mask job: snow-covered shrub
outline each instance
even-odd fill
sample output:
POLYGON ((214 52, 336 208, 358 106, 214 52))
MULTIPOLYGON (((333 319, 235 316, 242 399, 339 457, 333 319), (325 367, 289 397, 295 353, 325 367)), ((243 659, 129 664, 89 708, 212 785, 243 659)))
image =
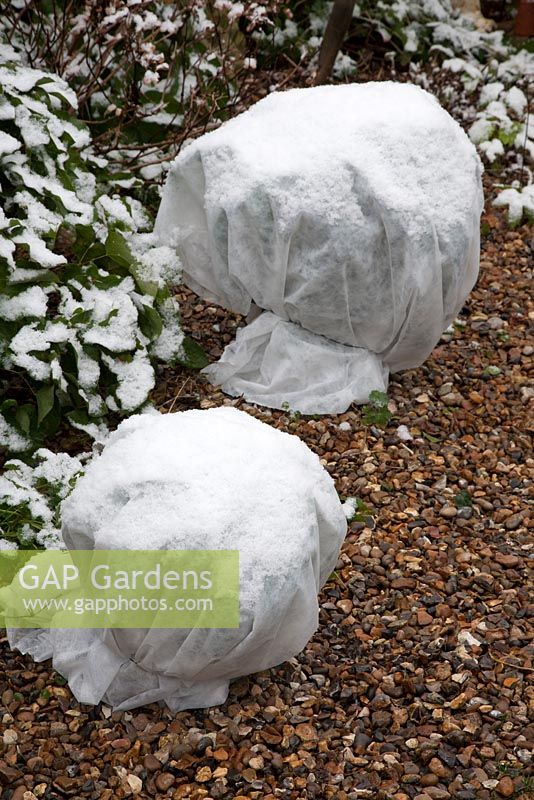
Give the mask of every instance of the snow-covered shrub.
POLYGON ((59 505, 72 490, 78 477, 82 474, 85 457, 74 458, 65 453, 55 454, 46 449, 39 449, 28 464, 16 459, 7 462, 0 478, 0 550, 23 548, 43 547, 53 549, 64 547, 60 531, 59 505))
POLYGON ((271 11, 281 5, 278 0, 232 2, 228 0, 189 0, 180 3, 140 0, 65 0, 51 6, 41 0, 12 0, 5 12, 2 24, 11 41, 17 41, 24 49, 32 66, 44 67, 62 76, 77 93, 81 118, 92 123, 97 147, 114 162, 141 172, 144 178, 157 178, 165 161, 174 156, 184 140, 204 131, 207 126, 230 117, 235 105, 243 100, 248 90, 252 66, 251 31, 270 24, 271 11), (58 5, 65 13, 56 13, 58 5))
POLYGON ((519 185, 510 187, 501 191, 494 201, 494 205, 508 208, 508 221, 513 228, 518 225, 523 221, 534 222, 534 183, 521 188, 519 185))
POLYGON ((94 434, 110 412, 126 415, 142 406, 154 384, 153 358, 188 362, 179 321, 178 308, 166 287, 179 280, 179 263, 170 249, 157 246, 149 230, 151 223, 139 200, 108 194, 109 189, 98 181, 106 162, 91 157, 89 132, 75 117, 76 96, 60 77, 23 66, 12 48, 0 46, 0 370, 0 444, 15 452, 30 449, 56 430, 64 418, 94 434))
POLYGON ((515 84, 508 89, 502 81, 494 81, 485 85, 482 90, 476 120, 471 126, 469 132, 470 137, 491 164, 496 158, 504 156, 506 149, 513 148, 519 153, 525 153, 532 159, 534 155, 534 114, 527 115, 527 99, 525 93, 515 84))

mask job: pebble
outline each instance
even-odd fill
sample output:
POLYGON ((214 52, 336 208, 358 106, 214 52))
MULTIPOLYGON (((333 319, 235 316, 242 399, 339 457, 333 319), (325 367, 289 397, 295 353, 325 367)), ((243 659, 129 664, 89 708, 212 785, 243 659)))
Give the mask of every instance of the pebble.
POLYGON ((421 777, 421 785, 426 787, 431 786, 435 786, 439 782, 439 778, 437 774, 431 773, 427 773, 421 777))
POLYGON ((161 769, 161 764, 159 760, 149 753, 149 754, 145 755, 143 761, 144 767, 150 772, 155 772, 161 769))
POLYGON ((70 777, 66 775, 59 775, 53 782, 53 786, 58 789, 61 793, 69 794, 75 791, 77 787, 78 782, 76 778, 70 777))
POLYGON ((396 430, 396 434, 399 439, 404 442, 414 440, 407 426, 405 425, 399 425, 396 430))
POLYGON ((417 620, 419 625, 424 626, 431 624, 434 621, 433 618, 428 612, 423 609, 417 609, 417 620))
POLYGON ((127 782, 133 794, 137 794, 140 793, 143 787, 143 783, 140 777, 134 774, 129 774, 126 779, 127 782))
POLYGON ((125 738, 119 738, 112 741, 111 744, 112 749, 117 750, 127 750, 130 748, 131 744, 130 740, 125 738))
POLYGON ((447 778, 451 775, 450 771, 439 759, 434 757, 429 763, 429 768, 432 773, 440 778, 447 778))
POLYGON ((466 693, 462 692, 456 696, 453 700, 451 700, 449 704, 451 709, 455 710, 460 708, 466 704, 468 697, 466 693))
POLYGON ((296 735, 303 741, 307 742, 317 740, 317 732, 315 728, 311 725, 306 723, 301 723, 296 726, 295 731, 296 735))
POLYGON ((522 512, 517 514, 514 514, 510 516, 505 520, 504 524, 506 529, 512 531, 517 529, 521 525, 524 516, 522 512))
POLYGON ((174 784, 175 780, 174 775, 168 772, 163 772, 158 775, 155 780, 155 784, 158 790, 165 792, 174 784))
POLYGON ((507 776, 503 776, 498 782, 496 787, 496 791, 503 797, 510 797, 515 793, 515 788, 514 783, 511 777, 507 776))
POLYGON ((517 566, 520 562, 520 558, 516 555, 497 552, 494 557, 496 562, 504 566, 509 567, 513 567, 517 566))
POLYGON ((11 796, 11 800, 26 800, 25 796, 28 792, 28 787, 24 785, 16 787, 12 795, 11 796))
POLYGON ((212 776, 212 772, 209 766, 203 766, 198 769, 195 775, 195 780, 200 783, 204 783, 210 780, 212 776))
POLYGON ((445 506, 441 508, 440 513, 441 516, 448 519, 451 519, 457 516, 457 510, 454 506, 445 506))

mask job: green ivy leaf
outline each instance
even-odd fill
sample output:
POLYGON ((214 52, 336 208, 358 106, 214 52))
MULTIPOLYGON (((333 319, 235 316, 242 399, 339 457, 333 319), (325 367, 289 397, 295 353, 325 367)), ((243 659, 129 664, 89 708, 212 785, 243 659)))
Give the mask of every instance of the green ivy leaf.
POLYGON ((15 414, 15 418, 19 428, 27 435, 31 434, 30 433, 31 423, 31 418, 27 404, 18 408, 15 414))
POLYGON ((53 385, 45 385, 36 392, 37 406, 38 410, 37 419, 37 423, 39 426, 51 411, 54 405, 55 394, 53 385))
POLYGON ((129 269, 133 266, 134 260, 126 241, 122 235, 116 230, 111 230, 109 233, 105 243, 106 252, 107 256, 120 266, 129 269))
POLYGON ((391 418, 392 415, 388 408, 389 399, 386 393, 374 389, 369 396, 369 402, 363 407, 362 416, 362 420, 365 425, 377 425, 381 427, 385 427, 391 418))
POLYGON ((89 225, 79 225, 81 224, 75 226, 76 237, 74 242, 71 246, 75 255, 81 260, 86 252, 95 241, 95 234, 93 228, 89 225))
POLYGON ((81 409, 76 409, 66 415, 68 419, 72 422, 76 424, 83 425, 88 425, 93 421, 85 410, 81 409))
POLYGON ((131 268, 130 271, 134 278, 138 288, 142 293, 154 298, 156 298, 158 294, 159 288, 156 282, 149 281, 145 281, 141 278, 139 276, 134 268, 131 268))
POLYGON ((138 311, 139 326, 143 334, 151 340, 153 340, 161 334, 163 327, 162 319, 157 311, 152 307, 147 305, 143 305, 142 310, 138 311))
POLYGON ((194 369, 200 369, 206 366, 210 362, 200 345, 188 337, 186 337, 183 342, 183 348, 185 355, 184 364, 188 367, 194 369))
POLYGON ((81 308, 77 308, 71 315, 70 320, 71 325, 82 325, 86 324, 90 322, 92 317, 92 312, 89 310, 81 308))

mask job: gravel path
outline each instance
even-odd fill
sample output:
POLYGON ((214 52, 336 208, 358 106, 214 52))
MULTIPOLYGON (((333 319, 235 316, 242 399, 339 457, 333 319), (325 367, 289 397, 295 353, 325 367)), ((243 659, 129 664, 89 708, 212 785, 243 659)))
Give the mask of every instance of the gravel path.
MULTIPOLYGON (((174 715, 154 705, 133 712, 111 713, 110 708, 80 706, 48 663, 37 665, 9 649, 5 638, 0 641, 0 783, 2 800, 75 797, 105 800, 127 797, 208 800, 243 798, 416 800, 534 798, 531 762, 534 700, 532 633, 532 580, 527 571, 533 543, 527 500, 532 459, 528 414, 534 392, 526 383, 533 347, 527 331, 534 314, 528 307, 532 236, 526 227, 510 233, 499 215, 485 216, 481 276, 452 333, 445 335, 424 366, 394 377, 389 388, 393 417, 383 430, 362 424, 360 409, 318 420, 253 408, 241 401, 231 402, 277 427, 297 434, 322 457, 342 496, 357 496, 365 505, 349 533, 334 577, 321 595, 320 629, 302 654, 278 668, 237 681, 225 706, 174 715), (396 429, 405 425, 413 439, 402 441, 396 429)), ((242 320, 180 291, 185 326, 216 359, 242 320)), ((199 378, 181 369, 164 372, 154 397, 163 410, 207 407, 231 401, 199 378)))

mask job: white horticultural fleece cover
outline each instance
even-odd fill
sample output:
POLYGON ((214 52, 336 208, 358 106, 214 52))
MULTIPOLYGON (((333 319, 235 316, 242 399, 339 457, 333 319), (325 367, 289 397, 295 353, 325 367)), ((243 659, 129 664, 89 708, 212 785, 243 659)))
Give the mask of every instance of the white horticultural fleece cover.
POLYGON ((300 652, 318 626, 317 593, 335 566, 348 523, 332 481, 315 454, 297 437, 278 431, 238 410, 223 407, 209 410, 134 416, 122 423, 110 437, 101 455, 95 458, 62 507, 62 533, 69 549, 240 550, 240 627, 236 629, 129 629, 32 630, 14 629, 8 632, 10 644, 40 661, 52 657, 54 666, 66 679, 79 702, 95 704, 102 700, 118 709, 128 709, 163 699, 173 711, 219 704, 226 700, 231 679, 276 665, 300 652))
POLYGON ((296 89, 270 95, 237 117, 188 145, 172 165, 155 225, 162 241, 176 247, 184 266, 184 282, 204 298, 244 315, 256 306, 265 312, 239 332, 218 362, 204 369, 210 380, 231 395, 244 395, 247 400, 279 409, 289 406, 304 413, 339 413, 353 402, 366 402, 371 389, 385 390, 389 372, 420 366, 459 311, 477 278, 479 261, 479 221, 483 203, 480 159, 465 133, 433 96, 413 85, 383 82, 296 89))

